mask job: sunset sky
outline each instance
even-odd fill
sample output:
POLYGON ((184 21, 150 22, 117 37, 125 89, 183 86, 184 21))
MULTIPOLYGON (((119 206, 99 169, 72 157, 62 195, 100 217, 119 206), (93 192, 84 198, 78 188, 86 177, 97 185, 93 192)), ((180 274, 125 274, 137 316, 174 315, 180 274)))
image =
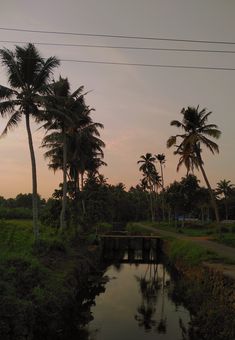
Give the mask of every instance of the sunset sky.
MULTIPOLYGON (((195 106, 205 107, 212 112, 211 121, 219 126, 222 135, 219 141, 220 154, 215 156, 204 153, 205 167, 213 187, 221 179, 228 179, 235 183, 234 137, 235 133, 235 71, 201 70, 89 64, 84 63, 62 62, 55 74, 55 79, 60 75, 69 79, 72 89, 84 85, 86 90, 91 91, 87 96, 87 104, 95 108, 94 121, 103 123, 102 139, 106 142, 105 159, 109 166, 100 170, 112 184, 123 182, 127 188, 138 183, 141 176, 138 170, 137 161, 141 155, 147 152, 166 154, 165 176, 167 184, 185 175, 185 168, 176 174, 177 157, 173 155, 173 150, 166 150, 166 141, 170 135, 176 133, 176 128, 170 126, 170 120, 181 118, 180 113, 182 107, 195 106)), ((20 0, 1 1, 0 28, 6 28, 120 35, 215 41, 226 41, 235 42, 235 2, 231 0, 142 0, 52 0, 48 1, 20 0)), ((44 57, 54 56, 63 59, 106 61, 133 63, 204 66, 235 68, 235 54, 130 50, 75 47, 37 46, 44 57)), ((13 131, 5 138, 0 140, 0 196, 13 197, 20 192, 31 192, 31 167, 24 120, 18 128, 13 131)), ((206 49, 235 50, 235 45, 226 45, 178 42, 92 37, 7 31, 0 29, 0 40, 77 44, 92 44, 124 46, 206 49)), ((32 123, 32 127, 38 171, 38 191, 44 197, 49 197, 62 179, 62 174, 49 171, 40 144, 44 131, 37 131, 38 127, 32 123)), ((0 66, 0 84, 7 85, 7 80, 5 70, 0 66)), ((0 42, 0 47, 14 48, 14 44, 0 42)), ((0 118, 0 132, 4 127, 5 121, 0 118)))

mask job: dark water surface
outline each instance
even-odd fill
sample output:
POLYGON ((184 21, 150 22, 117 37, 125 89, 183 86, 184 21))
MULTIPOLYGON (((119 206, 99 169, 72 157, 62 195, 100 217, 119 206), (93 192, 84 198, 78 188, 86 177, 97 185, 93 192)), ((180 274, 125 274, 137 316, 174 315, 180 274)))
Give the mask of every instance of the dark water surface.
POLYGON ((173 293, 174 286, 174 282, 170 275, 163 264, 126 264, 113 265, 109 266, 104 275, 107 280, 105 292, 96 297, 95 304, 91 310, 94 318, 87 327, 90 340, 117 340, 124 339, 137 340, 141 339, 148 340, 152 339, 165 340, 183 340, 188 339, 187 334, 187 330, 190 319, 190 315, 189 311, 179 304, 175 304, 171 297, 173 293))

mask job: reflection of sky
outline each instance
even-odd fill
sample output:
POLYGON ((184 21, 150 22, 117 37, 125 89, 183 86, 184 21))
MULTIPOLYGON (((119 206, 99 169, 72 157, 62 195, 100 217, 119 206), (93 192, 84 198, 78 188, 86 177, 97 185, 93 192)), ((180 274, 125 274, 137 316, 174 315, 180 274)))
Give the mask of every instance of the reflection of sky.
MULTIPOLYGON (((213 185, 223 178, 230 179, 235 182, 234 160, 232 156, 234 152, 234 128, 235 124, 234 103, 235 73, 231 72, 128 67, 71 63, 64 62, 56 72, 56 78, 59 74, 69 77, 73 90, 83 84, 87 90, 92 90, 87 97, 88 104, 95 107, 94 120, 101 122, 106 126, 101 135, 107 145, 105 160, 109 165, 102 170, 111 183, 124 182, 127 186, 137 184, 140 177, 136 163, 140 155, 147 152, 158 153, 166 153, 167 159, 165 174, 166 184, 185 174, 185 170, 176 175, 177 157, 174 157, 171 150, 166 150, 166 139, 176 131, 168 125, 171 120, 179 118, 181 108, 188 105, 200 105, 213 111, 212 121, 219 125, 223 133, 219 142, 221 151, 219 156, 214 157, 206 153, 204 157, 206 169, 213 185)), ((174 1, 170 0, 123 0, 119 1, 109 0, 66 0, 37 1, 21 0, 1 1, 0 26, 41 30, 119 34, 178 38, 234 41, 235 22, 234 18, 235 2, 215 0, 199 0, 195 1, 181 0, 174 1)), ((40 50, 44 56, 56 55, 61 58, 74 59, 105 60, 109 61, 169 64, 223 66, 234 67, 234 55, 216 54, 203 54, 132 51, 40 46, 40 50)), ((1 194, 11 196, 21 192, 29 192, 31 188, 31 168, 24 123, 15 132, 11 132, 8 137, 0 141, 0 180, 1 194)), ((40 34, 0 31, 0 40, 34 41, 68 43, 113 44, 138 46, 211 48, 218 49, 218 45, 185 44, 145 41, 133 41, 67 36, 44 35, 40 34)), ((38 167, 39 191, 43 196, 49 196, 62 178, 60 173, 55 175, 48 171, 43 155, 43 151, 39 149, 42 132, 36 132, 33 125, 34 139, 38 167)), ((0 84, 6 84, 6 76, 1 67, 0 72, 0 84)), ((0 119, 0 132, 5 126, 0 119)), ((4 44, 10 49, 14 45, 4 44)))
MULTIPOLYGON (((181 332, 179 325, 179 316, 186 326, 189 319, 189 314, 181 305, 177 312, 175 306, 169 299, 165 291, 164 310, 164 315, 167 319, 167 329, 166 334, 159 334, 152 330, 147 333, 143 328, 138 326, 138 321, 134 320, 137 313, 137 309, 141 304, 142 298, 140 294, 136 276, 143 277, 148 266, 142 264, 137 267, 133 265, 124 264, 119 274, 112 265, 105 274, 111 279, 106 285, 106 290, 104 294, 99 295, 96 299, 96 305, 92 309, 94 319, 89 325, 89 329, 93 334, 97 329, 98 331, 94 339, 99 340, 114 340, 127 339, 140 340, 145 339, 178 340, 182 340, 181 332)), ((161 313, 162 301, 161 288, 157 300, 156 311, 153 319, 159 321, 161 313)), ((158 276, 161 282, 163 274, 162 265, 158 265, 158 276)), ((170 280, 168 274, 166 274, 166 280, 170 280)))

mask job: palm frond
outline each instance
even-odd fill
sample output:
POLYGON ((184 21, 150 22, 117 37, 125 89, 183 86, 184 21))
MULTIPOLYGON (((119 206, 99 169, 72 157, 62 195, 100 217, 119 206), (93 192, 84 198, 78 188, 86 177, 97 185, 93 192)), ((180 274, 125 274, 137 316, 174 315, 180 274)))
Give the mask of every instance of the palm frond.
POLYGON ((9 88, 2 85, 0 85, 0 97, 1 101, 3 99, 12 99, 13 95, 14 96, 19 94, 15 91, 9 88))
POLYGON ((7 123, 1 135, 1 137, 5 136, 8 132, 10 130, 14 129, 19 123, 21 119, 21 112, 17 111, 10 117, 10 118, 7 123))
POLYGON ((169 148, 176 144, 177 139, 176 136, 171 136, 167 141, 167 148, 169 148))

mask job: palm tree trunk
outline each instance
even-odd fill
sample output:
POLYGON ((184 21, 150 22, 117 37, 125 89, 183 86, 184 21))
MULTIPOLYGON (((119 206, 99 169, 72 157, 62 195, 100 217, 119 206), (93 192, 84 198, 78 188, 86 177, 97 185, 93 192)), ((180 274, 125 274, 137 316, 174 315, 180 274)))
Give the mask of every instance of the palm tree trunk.
POLYGON ((163 173, 162 164, 160 163, 161 172, 162 184, 162 207, 163 221, 165 221, 165 195, 164 182, 163 173))
POLYGON ((225 210, 226 220, 228 220, 228 206, 226 198, 225 200, 225 210))
POLYGON ((214 195, 208 179, 206 175, 205 171, 202 165, 202 161, 200 159, 199 162, 199 166, 203 176, 208 188, 211 199, 212 204, 214 209, 216 220, 216 221, 219 225, 220 218, 219 220, 219 215, 218 208, 216 202, 215 197, 214 195))
POLYGON ((62 203, 62 207, 60 215, 60 230, 62 231, 66 226, 65 214, 66 212, 67 194, 67 173, 66 169, 67 163, 67 143, 66 134, 63 130, 63 194, 62 203))
POLYGON ((32 135, 31 133, 29 117, 29 113, 25 113, 26 123, 26 127, 28 136, 28 140, 30 153, 32 170, 32 193, 33 213, 33 227, 35 240, 38 241, 39 237, 38 215, 38 205, 37 186, 37 181, 36 164, 35 155, 33 145, 32 135))

